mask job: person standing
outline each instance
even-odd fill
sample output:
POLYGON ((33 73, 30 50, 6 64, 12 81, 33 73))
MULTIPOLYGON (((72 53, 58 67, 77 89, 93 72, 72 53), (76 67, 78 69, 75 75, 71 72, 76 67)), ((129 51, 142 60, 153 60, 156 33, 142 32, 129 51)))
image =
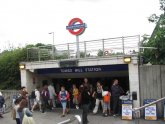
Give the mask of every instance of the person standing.
POLYGON ((61 90, 59 93, 58 98, 59 96, 59 101, 60 101, 63 109, 63 113, 62 113, 61 117, 65 117, 66 111, 67 111, 66 108, 67 104, 67 100, 69 96, 69 94, 67 90, 66 92, 64 85, 63 87, 62 85, 61 90))
POLYGON ((4 96, 3 98, 1 91, 0 93, 0 118, 3 118, 3 106, 5 102, 4 96))
POLYGON ((21 92, 20 90, 21 97, 27 100, 28 100, 28 93, 27 88, 23 86, 22 88, 21 86, 21 92))
POLYGON ((122 88, 120 87, 118 82, 119 82, 116 78, 113 82, 113 84, 111 88, 112 99, 113 109, 113 115, 114 117, 119 114, 119 98, 124 92, 122 88))
POLYGON ((88 115, 89 106, 90 102, 90 93, 87 86, 84 86, 84 88, 81 94, 81 103, 83 112, 82 116, 83 120, 83 124, 87 124, 89 122, 87 117, 88 115))
MULTIPOLYGON (((102 91, 103 92, 102 86, 100 81, 97 82, 97 87, 95 92, 93 93, 93 97, 97 96, 96 97, 95 107, 93 111, 93 112, 95 115, 98 111, 98 109, 101 102, 102 107, 102 111, 104 106, 103 101, 102 91)), ((104 111, 103 112, 104 114, 104 111)))
POLYGON ((15 109, 12 111, 16 113, 12 113, 14 114, 12 115, 16 117, 13 117, 13 120, 16 120, 16 124, 21 124, 21 121, 20 116, 18 110, 19 109, 21 100, 23 100, 20 98, 22 97, 18 98, 15 100, 13 109, 15 109))
POLYGON ((26 99, 24 98, 22 98, 19 104, 18 112, 20 120, 20 124, 23 124, 24 113, 26 113, 26 115, 31 117, 32 116, 32 112, 28 109, 28 103, 26 99), (26 108, 26 112, 25 110, 26 108))
POLYGON ((83 85, 88 88, 88 91, 90 89, 90 85, 88 79, 86 78, 84 78, 84 82, 83 85))
POLYGON ((49 84, 48 88, 49 92, 50 105, 52 108, 52 109, 56 107, 55 101, 55 97, 58 95, 55 93, 55 90, 53 86, 51 85, 53 84, 49 84))
POLYGON ((111 94, 108 90, 108 86, 107 88, 106 86, 102 94, 103 95, 104 109, 104 115, 106 118, 109 114, 110 116, 110 98, 111 94))

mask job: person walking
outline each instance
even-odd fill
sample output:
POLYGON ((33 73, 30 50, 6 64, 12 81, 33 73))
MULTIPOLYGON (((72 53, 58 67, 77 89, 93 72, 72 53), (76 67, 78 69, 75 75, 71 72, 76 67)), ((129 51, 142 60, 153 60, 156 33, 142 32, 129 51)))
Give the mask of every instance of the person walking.
POLYGON ((52 108, 53 110, 56 106, 55 101, 55 98, 57 95, 55 91, 54 86, 52 86, 51 82, 48 87, 49 93, 50 105, 52 108))
POLYGON ((33 112, 36 106, 39 105, 39 110, 42 111, 41 106, 41 104, 40 93, 38 89, 39 88, 35 89, 35 94, 34 105, 32 107, 32 112, 33 112))
POLYGON ((113 107, 112 105, 113 111, 113 115, 114 117, 119 114, 119 98, 123 93, 124 95, 124 93, 123 89, 119 86, 119 82, 116 78, 113 82, 113 84, 111 88, 112 98, 112 103, 113 107))
POLYGON ((79 109, 78 103, 78 99, 79 93, 78 89, 74 83, 73 85, 73 104, 75 105, 76 109, 79 109))
POLYGON ((5 102, 4 96, 3 98, 1 91, 0 93, 0 118, 3 118, 3 114, 4 110, 3 112, 3 106, 5 102))
MULTIPOLYGON (((103 89, 100 81, 97 82, 97 87, 95 92, 94 92, 92 96, 95 97, 96 96, 95 108, 94 108, 93 112, 95 115, 98 111, 98 109, 101 102, 102 107, 102 111, 104 106, 103 101, 103 96, 102 95, 103 89)), ((103 112, 104 114, 104 111, 103 112)))
POLYGON ((87 117, 88 115, 89 106, 90 102, 90 93, 87 86, 84 86, 84 88, 81 94, 81 103, 83 112, 82 116, 83 120, 83 124, 87 124, 89 122, 87 117))
POLYGON ((41 93, 42 103, 42 113, 45 113, 45 109, 48 107, 50 107, 48 102, 49 98, 48 84, 47 86, 47 84, 43 84, 43 89, 41 93))
POLYGON ((61 117, 65 117, 66 112, 67 110, 66 111, 67 102, 69 95, 68 91, 66 91, 64 86, 61 87, 61 91, 60 91, 58 96, 59 98, 59 100, 61 103, 63 110, 61 117))

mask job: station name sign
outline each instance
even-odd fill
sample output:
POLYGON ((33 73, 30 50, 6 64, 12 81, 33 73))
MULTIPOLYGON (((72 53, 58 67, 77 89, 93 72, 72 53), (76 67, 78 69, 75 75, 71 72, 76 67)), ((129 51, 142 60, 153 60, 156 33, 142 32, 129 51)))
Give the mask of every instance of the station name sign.
POLYGON ((70 67, 54 68, 50 68, 36 69, 36 72, 39 74, 46 74, 61 73, 84 73, 99 72, 104 72, 119 71, 128 71, 128 65, 126 64, 122 64, 118 65, 108 65, 92 66, 88 66, 74 67, 70 67))
POLYGON ((100 67, 86 67, 84 68, 73 68, 75 69, 69 68, 65 69, 64 67, 64 69, 60 69, 61 73, 78 73, 91 72, 101 72, 102 70, 102 68, 100 67))

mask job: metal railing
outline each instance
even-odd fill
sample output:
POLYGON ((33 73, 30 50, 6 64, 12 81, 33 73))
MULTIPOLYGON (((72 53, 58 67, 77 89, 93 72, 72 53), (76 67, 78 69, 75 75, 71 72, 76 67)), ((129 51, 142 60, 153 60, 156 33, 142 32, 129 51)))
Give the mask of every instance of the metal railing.
POLYGON ((20 92, 16 90, 1 90, 1 92, 5 100, 5 111, 7 111, 12 107, 13 101, 13 96, 18 94, 20 92))
POLYGON ((143 106, 137 108, 133 108, 132 110, 134 119, 133 123, 135 124, 139 124, 140 112, 140 110, 146 109, 145 108, 150 106, 154 104, 156 104, 165 100, 165 97, 164 97, 162 98, 161 98, 157 100, 143 106))
MULTIPOLYGON (((85 41, 79 42, 79 46, 80 58, 97 57, 111 56, 124 55, 129 55, 136 54, 139 52, 139 48, 140 36, 138 35, 134 35, 136 36, 129 36, 113 38, 101 39, 97 40, 85 41)), ((27 57, 28 61, 40 61, 44 60, 63 59, 72 59, 77 58, 76 54, 77 56, 76 42, 72 43, 62 44, 52 46, 52 45, 43 46, 37 47, 28 48, 27 51, 27 57), (52 48, 53 46, 53 50, 52 48)))

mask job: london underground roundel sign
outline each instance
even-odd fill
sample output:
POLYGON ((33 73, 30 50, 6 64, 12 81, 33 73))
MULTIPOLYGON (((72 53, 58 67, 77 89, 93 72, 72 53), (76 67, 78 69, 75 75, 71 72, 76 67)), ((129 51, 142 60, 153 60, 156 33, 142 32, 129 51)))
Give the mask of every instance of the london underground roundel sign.
POLYGON ((86 26, 87 27, 85 23, 83 23, 83 21, 79 18, 73 18, 69 23, 67 27, 66 25, 66 29, 69 30, 70 33, 77 36, 82 34, 85 30, 86 26))

